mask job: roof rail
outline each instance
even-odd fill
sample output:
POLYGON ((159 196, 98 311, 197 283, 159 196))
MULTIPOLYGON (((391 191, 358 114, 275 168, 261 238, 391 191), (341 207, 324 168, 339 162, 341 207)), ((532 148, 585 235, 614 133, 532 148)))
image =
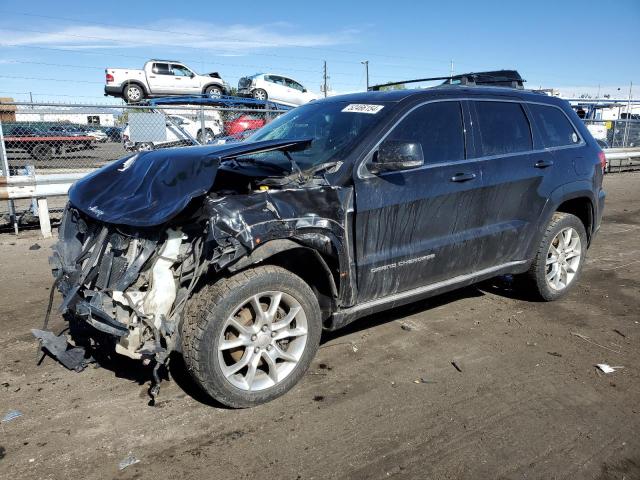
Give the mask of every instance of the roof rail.
POLYGON ((408 84, 409 83, 419 83, 428 81, 445 80, 441 85, 487 86, 501 86, 522 89, 525 81, 516 70, 500 70, 496 71, 474 72, 451 76, 426 78, 385 83, 369 87, 368 91, 380 91, 382 88, 408 84))

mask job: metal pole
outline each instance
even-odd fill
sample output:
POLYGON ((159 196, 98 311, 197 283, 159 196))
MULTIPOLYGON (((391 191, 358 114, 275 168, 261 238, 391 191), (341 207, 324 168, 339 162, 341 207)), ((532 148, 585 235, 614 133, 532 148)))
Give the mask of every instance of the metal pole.
POLYGON ((630 84, 628 100, 627 105, 627 116, 625 125, 625 129, 623 139, 623 147, 626 147, 628 139, 628 131, 631 118, 631 107, 632 89, 633 83, 631 80, 630 84))
POLYGON ((326 99, 327 95, 327 77, 327 64, 325 59, 323 66, 323 88, 324 96, 326 99))
POLYGON ((366 61, 362 61, 361 64, 363 64, 365 67, 366 82, 367 92, 369 89, 369 62, 368 60, 366 61))
POLYGON ((453 58, 450 62, 450 78, 452 78, 454 73, 454 63, 453 58))
POLYGON ((201 144, 206 144, 207 142, 207 138, 206 127, 204 109, 204 105, 200 105, 200 124, 201 122, 200 131, 200 133, 201 131, 200 138, 195 139, 201 144))
MULTIPOLYGON (((0 120, 0 160, 2 168, 3 175, 8 178, 10 175, 8 160, 5 145, 2 124, 1 118, 0 120)), ((8 201, 8 209, 11 223, 13 224, 15 234, 18 235, 18 224, 15 209, 15 205, 12 199, 8 201)))

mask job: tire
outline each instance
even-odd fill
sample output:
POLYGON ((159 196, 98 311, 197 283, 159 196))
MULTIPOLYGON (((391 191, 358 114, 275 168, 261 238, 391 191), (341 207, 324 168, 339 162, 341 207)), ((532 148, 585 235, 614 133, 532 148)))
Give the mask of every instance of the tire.
POLYGON ((33 158, 38 161, 45 161, 50 160, 53 156, 53 149, 51 145, 45 144, 38 144, 31 149, 30 153, 33 158))
POLYGON ((128 103, 136 103, 142 101, 145 97, 145 93, 143 88, 137 84, 126 84, 123 90, 123 96, 124 100, 128 103))
POLYGON ((207 86, 204 93, 209 96, 212 97, 219 97, 223 95, 223 90, 220 86, 215 85, 211 86, 207 86))
POLYGON ((267 92, 263 89, 257 89, 253 90, 252 95, 254 99, 263 100, 267 101, 268 97, 268 96, 267 92))
POLYGON ((210 128, 205 128, 205 133, 203 137, 202 132, 202 130, 199 130, 197 134, 197 139, 199 143, 204 144, 205 144, 211 141, 214 137, 215 136, 213 132, 210 128))
POLYGON ((318 302, 312 290, 301 278, 282 268, 274 266, 262 266, 241 272, 232 277, 223 279, 212 285, 205 286, 190 299, 186 309, 182 331, 183 355, 187 366, 197 384, 212 398, 229 407, 244 408, 266 403, 286 393, 300 380, 308 368, 318 348, 322 327, 318 302), (256 303, 267 318, 256 322, 256 303), (269 321, 269 307, 278 306, 274 321, 269 321), (258 302, 252 302, 252 298, 259 298, 258 302))
POLYGON ((568 213, 556 212, 547 226, 532 264, 528 272, 523 275, 524 285, 532 289, 535 296, 544 301, 552 301, 558 299, 567 294, 579 279, 586 258, 587 244, 587 237, 584 225, 578 217, 568 213), (567 237, 569 245, 565 247, 567 237))

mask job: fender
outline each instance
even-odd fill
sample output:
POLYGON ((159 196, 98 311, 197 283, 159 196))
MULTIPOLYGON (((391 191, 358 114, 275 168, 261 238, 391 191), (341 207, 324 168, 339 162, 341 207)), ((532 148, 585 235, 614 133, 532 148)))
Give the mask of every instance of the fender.
POLYGON ((146 96, 150 95, 151 93, 143 83, 137 80, 132 80, 130 81, 128 80, 122 83, 122 94, 124 97, 124 91, 128 85, 132 85, 133 84, 138 86, 141 87, 146 96))
POLYGON ((225 92, 226 94, 226 90, 223 83, 221 82, 217 82, 213 81, 206 84, 202 87, 202 94, 204 94, 205 93, 207 88, 211 86, 215 86, 220 87, 224 94, 225 92))
POLYGON ((322 255, 314 248, 309 247, 290 239, 275 239, 259 246, 248 255, 240 259, 227 268, 232 272, 236 272, 263 261, 277 254, 295 249, 303 249, 312 253, 317 259, 322 267, 323 272, 327 279, 334 299, 338 298, 338 291, 333 274, 322 255))
POLYGON ((593 221, 591 231, 587 231, 587 235, 589 240, 591 239, 595 225, 595 213, 594 206, 597 205, 597 200, 594 195, 592 182, 588 180, 580 180, 562 185, 556 188, 549 196, 546 202, 540 217, 535 235, 530 240, 526 250, 527 254, 527 259, 530 260, 534 258, 538 247, 544 234, 547 225, 560 205, 566 201, 578 198, 588 198, 590 202, 593 221))

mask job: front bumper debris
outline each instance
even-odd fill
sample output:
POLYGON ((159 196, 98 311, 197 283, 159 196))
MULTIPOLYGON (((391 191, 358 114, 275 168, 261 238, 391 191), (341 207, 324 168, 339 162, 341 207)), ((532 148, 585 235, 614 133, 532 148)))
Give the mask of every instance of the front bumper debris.
POLYGON ((93 362, 93 357, 86 358, 86 348, 70 346, 67 341, 67 337, 63 335, 57 336, 52 332, 43 330, 33 329, 31 331, 35 338, 37 338, 42 348, 69 370, 73 370, 79 372, 83 370, 88 364, 93 362))

